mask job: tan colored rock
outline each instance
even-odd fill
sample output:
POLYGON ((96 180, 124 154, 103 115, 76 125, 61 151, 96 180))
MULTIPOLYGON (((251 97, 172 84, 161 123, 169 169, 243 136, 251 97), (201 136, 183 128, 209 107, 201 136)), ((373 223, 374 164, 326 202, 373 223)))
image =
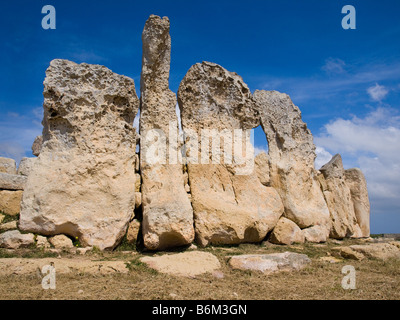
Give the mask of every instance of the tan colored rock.
POLYGON ((141 207, 142 205, 142 194, 139 192, 135 192, 135 209, 137 209, 141 207))
POLYGON ((141 192, 141 175, 139 174, 135 174, 135 191, 136 193, 141 192))
POLYGON ((285 217, 293 221, 301 228, 305 228, 317 225, 329 227, 329 211, 326 204, 317 179, 317 173, 314 167, 316 155, 312 135, 306 124, 302 121, 300 109, 295 106, 288 95, 274 91, 260 91, 256 90, 253 97, 257 102, 261 118, 261 124, 266 134, 269 147, 270 179, 270 186, 276 188, 283 201, 285 209, 285 217))
POLYGON ((354 245, 350 246, 351 249, 367 257, 376 259, 385 260, 392 258, 400 259, 400 250, 399 246, 394 245, 390 243, 372 243, 374 244, 360 245, 354 245))
POLYGON ((269 156, 264 152, 260 152, 255 158, 255 167, 256 173, 261 183, 265 186, 269 186, 270 182, 269 163, 269 156))
POLYGON ((21 234, 18 230, 14 230, 12 231, 8 231, 0 234, 0 248, 15 249, 24 248, 28 247, 33 244, 34 244, 34 235, 32 234, 21 234))
POLYGON ((315 225, 317 226, 310 227, 302 230, 302 232, 305 238, 305 241, 313 243, 319 243, 326 242, 329 237, 329 232, 330 230, 324 226, 323 226, 315 225))
POLYGON ((241 150, 243 140, 237 138, 236 134, 240 133, 244 137, 248 137, 249 131, 259 125, 259 115, 249 89, 240 76, 226 70, 220 66, 209 62, 204 62, 192 66, 181 83, 178 92, 178 98, 181 114, 183 130, 187 138, 185 142, 186 156, 192 203, 195 217, 196 237, 200 245, 205 246, 209 244, 236 244, 244 242, 261 242, 274 227, 283 213, 283 205, 277 192, 272 188, 262 185, 254 169, 254 149, 250 142, 246 144, 246 153, 231 153, 238 145, 241 150), (211 156, 204 151, 207 144, 199 141, 206 141, 210 135, 217 144, 222 134, 223 142, 211 156), (199 144, 193 143, 197 135, 199 144), (203 151, 206 156, 198 156, 203 151))
POLYGON ((191 252, 151 257, 144 257, 140 259, 143 263, 146 263, 149 267, 158 271, 158 272, 177 276, 192 277, 207 273, 211 273, 216 270, 221 268, 221 265, 218 259, 210 253, 195 251, 189 251, 191 252))
POLYGON ((0 225, 2 223, 5 218, 5 215, 1 214, 0 215, 0 225))
POLYGON ((34 156, 39 156, 40 154, 43 142, 43 136, 41 135, 39 136, 37 136, 34 141, 31 149, 34 156))
POLYGON ((57 249, 63 249, 74 248, 73 241, 66 236, 64 235, 58 235, 48 239, 48 242, 57 249))
POLYGON ((135 157, 135 172, 138 173, 140 172, 140 158, 138 154, 136 154, 135 157))
POLYGON ((14 175, 17 173, 16 164, 15 160, 7 158, 1 157, 0 158, 0 173, 5 173, 14 175))
POLYGON ((189 244, 194 240, 193 211, 182 182, 183 178, 182 166, 179 160, 180 149, 178 142, 178 121, 176 113, 176 96, 169 88, 169 77, 171 54, 170 22, 167 17, 161 18, 152 14, 147 21, 142 35, 143 45, 143 59, 141 79, 141 101, 140 132, 141 136, 140 149, 140 159, 142 182, 141 190, 142 194, 143 221, 142 225, 144 244, 149 250, 159 250, 189 244))
POLYGON ((23 191, 16 191, 0 190, 0 211, 8 215, 14 216, 20 213, 21 204, 23 193, 23 191))
POLYGON ((290 245, 294 243, 304 243, 305 239, 304 235, 299 227, 292 221, 286 218, 281 217, 271 234, 270 240, 269 241, 275 244, 279 244, 290 245))
POLYGON ((17 221, 12 221, 7 223, 1 224, 0 225, 0 232, 3 232, 17 229, 18 228, 17 223, 17 221))
POLYGON ((51 247, 49 242, 46 237, 45 237, 38 235, 36 238, 36 246, 39 248, 45 249, 49 249, 51 247))
POLYGON ((357 221, 354 210, 354 206, 352 200, 350 190, 345 180, 345 173, 342 161, 341 156, 338 154, 333 157, 331 161, 323 166, 320 170, 326 180, 327 189, 323 192, 330 212, 331 221, 332 227, 331 225, 330 237, 339 239, 352 236, 356 231, 355 226, 357 225, 357 221))
POLYGON ((33 169, 33 167, 37 159, 38 158, 25 158, 27 157, 23 158, 22 159, 19 165, 17 174, 19 175, 28 176, 29 174, 33 169))
POLYGON ((83 246, 96 246, 102 249, 113 249, 124 236, 135 205, 135 149, 136 137, 133 121, 138 110, 139 102, 135 92, 134 80, 117 74, 102 66, 85 64, 78 64, 64 60, 53 60, 46 73, 44 96, 43 145, 33 170, 29 175, 21 206, 20 229, 48 236, 62 234, 77 237, 83 246))
POLYGON ((27 177, 25 176, 18 175, 14 174, 0 173, 0 190, 24 190, 27 181, 27 177))
POLYGON ((345 259, 349 259, 359 261, 363 260, 365 257, 362 253, 358 252, 350 247, 335 247, 337 248, 332 248, 332 252, 336 255, 345 259))
POLYGON ((130 244, 136 244, 138 237, 140 229, 141 224, 140 223, 138 220, 135 219, 130 222, 127 233, 127 242, 130 244))
POLYGON ((360 169, 355 168, 353 169, 349 169, 345 171, 345 179, 346 183, 350 190, 352 202, 353 202, 355 215, 356 215, 357 223, 361 230, 361 237, 370 237, 370 204, 368 195, 367 184, 365 177, 360 169))
POLYGON ((234 269, 256 271, 260 271, 266 274, 269 274, 282 271, 293 271, 300 270, 307 266, 311 261, 307 255, 290 252, 286 252, 284 253, 279 253, 259 255, 241 255, 232 257, 229 261, 230 266, 234 269))

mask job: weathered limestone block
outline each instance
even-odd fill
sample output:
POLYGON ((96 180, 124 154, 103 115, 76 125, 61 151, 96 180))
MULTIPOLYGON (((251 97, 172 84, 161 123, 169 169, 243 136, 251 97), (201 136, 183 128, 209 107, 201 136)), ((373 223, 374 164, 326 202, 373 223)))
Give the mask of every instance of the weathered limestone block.
POLYGON ((135 159, 136 137, 133 121, 138 110, 139 104, 133 80, 127 77, 115 74, 104 66, 79 64, 64 60, 53 60, 46 72, 46 78, 44 82, 44 118, 43 143, 40 154, 29 176, 21 205, 20 229, 48 236, 62 234, 77 237, 83 246, 96 246, 102 249, 111 249, 116 246, 125 233, 135 205, 135 159))
POLYGON ((74 248, 73 241, 66 236, 64 235, 58 235, 48 239, 48 242, 52 245, 57 249, 63 249, 74 248))
POLYGON ((27 182, 27 178, 28 177, 15 174, 0 173, 0 190, 24 190, 26 182, 27 182))
POLYGON ((265 186, 269 186, 270 182, 269 169, 269 156, 264 152, 260 152, 255 158, 255 167, 256 173, 261 183, 265 186))
POLYGON ((35 156, 39 156, 42 147, 43 141, 43 136, 41 135, 39 136, 37 136, 34 141, 31 150, 32 148, 32 154, 35 156))
POLYGON ((27 157, 23 158, 22 159, 19 165, 17 173, 19 175, 28 176, 33 169, 33 167, 36 162, 37 158, 25 158, 27 157))
POLYGON ((8 215, 14 216, 20 213, 21 204, 23 193, 23 191, 18 191, 0 190, 0 211, 8 215))
POLYGON ((147 21, 143 33, 143 58, 141 82, 141 103, 140 132, 141 136, 140 153, 140 167, 142 179, 141 191, 142 195, 143 221, 142 226, 143 230, 144 244, 149 250, 160 250, 172 247, 190 244, 194 240, 193 211, 183 184, 183 173, 182 166, 179 162, 178 127, 178 121, 176 113, 176 95, 169 88, 169 77, 171 54, 170 22, 167 17, 162 18, 152 15, 147 21), (158 137, 157 143, 153 138, 158 137), (154 148, 158 151, 153 153, 154 148))
POLYGON ((304 243, 305 239, 304 235, 299 227, 292 221, 286 218, 281 217, 271 234, 270 240, 269 241, 275 244, 290 245, 294 243, 304 243))
POLYGON ((272 230, 283 213, 282 201, 275 189, 262 185, 254 169, 254 149, 250 141, 242 139, 249 136, 250 130, 259 125, 259 115, 249 89, 240 76, 212 63, 204 62, 192 66, 181 83, 178 93, 178 99, 181 113, 183 130, 186 137, 185 148, 192 203, 194 211, 197 242, 203 246, 210 244, 236 244, 244 242, 258 242, 263 240, 268 232, 272 230), (210 136, 217 146, 211 156, 208 150, 210 136), (246 144, 246 152, 243 152, 242 144, 246 144))
POLYGON ((266 134, 269 146, 270 176, 270 185, 276 189, 281 196, 285 209, 285 217, 293 221, 302 229, 316 225, 326 226, 329 230, 329 212, 318 182, 314 162, 316 157, 312 134, 302 120, 299 108, 295 106, 288 95, 274 91, 260 91, 256 90, 253 97, 257 102, 261 118, 261 124, 266 134))
POLYGON ((317 226, 310 227, 302 230, 303 233, 305 238, 305 241, 309 242, 316 243, 326 242, 329 237, 330 231, 326 226, 315 225, 317 226))
POLYGON ((126 238, 128 243, 131 244, 136 244, 138 237, 140 229, 141 224, 140 223, 138 220, 135 219, 131 221, 129 225, 126 238))
POLYGON ((357 221, 351 196, 350 190, 345 181, 345 172, 344 170, 341 156, 338 154, 333 157, 331 161, 323 166, 320 170, 324 177, 327 189, 323 192, 330 212, 331 222, 331 226, 330 237, 333 238, 339 239, 352 236, 356 230, 357 221))
POLYGON ((34 244, 34 235, 32 234, 21 234, 19 230, 15 230, 11 231, 8 231, 1 234, 0 235, 0 248, 15 249, 24 248, 28 247, 33 244, 34 244))
POLYGON ((1 157, 0 158, 0 173, 15 174, 17 173, 16 164, 15 160, 7 158, 1 157))
POLYGON ((0 224, 0 232, 3 232, 17 229, 18 228, 17 221, 10 221, 10 222, 2 224, 0 224))
POLYGON ((345 179, 346 183, 350 190, 352 200, 354 207, 355 214, 357 219, 357 222, 361 230, 361 237, 370 237, 370 204, 368 195, 367 184, 366 180, 363 173, 360 169, 355 168, 353 169, 349 169, 345 171, 345 179))

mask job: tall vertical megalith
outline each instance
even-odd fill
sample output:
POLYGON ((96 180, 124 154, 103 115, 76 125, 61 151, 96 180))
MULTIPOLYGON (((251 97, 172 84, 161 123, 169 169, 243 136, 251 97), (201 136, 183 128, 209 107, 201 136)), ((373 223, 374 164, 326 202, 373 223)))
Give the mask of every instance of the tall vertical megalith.
POLYGON ((283 201, 285 208, 285 217, 293 221, 302 229, 315 226, 322 226, 325 240, 329 233, 329 212, 317 179, 317 173, 314 167, 314 162, 316 157, 312 134, 302 120, 299 108, 295 106, 288 95, 275 91, 255 90, 254 97, 258 104, 261 118, 261 124, 269 142, 270 184, 277 189, 283 201))
POLYGON ((142 183, 143 232, 144 244, 148 249, 159 250, 189 244, 194 240, 193 213, 190 201, 184 187, 184 181, 178 137, 178 121, 176 111, 177 100, 175 95, 169 88, 169 77, 171 54, 170 22, 167 17, 162 18, 152 15, 146 22, 142 37, 143 45, 143 53, 141 83, 140 130, 141 137, 140 152, 142 183))
POLYGON ((78 64, 64 60, 53 60, 46 72, 46 78, 44 82, 44 96, 43 143, 40 153, 28 177, 22 202, 19 226, 21 230, 47 235, 65 234, 74 237, 78 237, 81 245, 96 246, 102 249, 113 249, 125 234, 135 203, 135 157, 136 135, 133 123, 139 104, 133 79, 117 74, 102 66, 85 64, 78 64))

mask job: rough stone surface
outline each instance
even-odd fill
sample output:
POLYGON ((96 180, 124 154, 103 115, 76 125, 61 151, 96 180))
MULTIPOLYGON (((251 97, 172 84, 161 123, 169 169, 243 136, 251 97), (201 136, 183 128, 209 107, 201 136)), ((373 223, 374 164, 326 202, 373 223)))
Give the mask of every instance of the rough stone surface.
POLYGON ((12 222, 4 223, 5 224, 0 224, 0 232, 8 231, 17 229, 18 228, 17 223, 17 221, 10 221, 12 222))
POLYGON ((349 247, 335 247, 337 248, 332 248, 332 250, 333 254, 343 258, 346 259, 354 260, 359 261, 363 260, 366 257, 361 253, 356 251, 349 247))
POLYGON ((260 152, 255 158, 255 167, 256 173, 261 183, 265 186, 269 186, 270 182, 269 163, 269 156, 264 152, 260 152))
POLYGON ((27 181, 27 177, 25 176, 18 175, 14 174, 0 173, 0 190, 24 190, 27 181))
POLYGON ((15 160, 7 158, 1 157, 0 158, 0 173, 15 174, 17 173, 16 164, 15 160))
POLYGON ((5 218, 5 215, 1 214, 0 215, 0 223, 2 223, 5 218))
POLYGON ((304 243, 305 239, 304 235, 299 227, 292 221, 286 218, 281 217, 271 234, 270 241, 275 244, 279 244, 290 245, 293 243, 304 243))
POLYGON ((134 80, 117 74, 102 66, 85 64, 78 64, 64 60, 53 60, 47 70, 44 85, 44 116, 43 145, 33 170, 29 175, 21 206, 20 229, 48 236, 60 234, 66 234, 73 237, 79 237, 80 243, 85 246, 96 246, 102 249, 113 249, 124 235, 134 209, 135 199, 134 189, 135 181, 135 156, 136 138, 133 121, 140 105, 135 92, 134 80))
POLYGON ((137 209, 141 207, 142 203, 142 194, 139 192, 135 192, 135 209, 137 209))
POLYGON ((178 93, 178 99, 182 121, 182 127, 186 137, 185 148, 192 203, 194 212, 197 242, 203 246, 210 244, 236 244, 244 242, 259 242, 263 240, 269 231, 273 229, 283 212, 282 202, 277 192, 272 188, 262 185, 254 169, 254 150, 251 143, 246 143, 246 153, 233 154, 231 145, 242 147, 242 139, 230 139, 232 144, 221 143, 221 152, 219 158, 217 153, 211 155, 198 156, 207 144, 199 141, 207 141, 210 131, 213 141, 219 141, 221 135, 230 134, 233 138, 238 131, 244 138, 251 129, 259 126, 259 116, 256 106, 249 89, 240 76, 212 63, 204 62, 192 66, 181 82, 178 93), (193 141, 197 135, 199 144, 193 141), (231 155, 230 161, 226 154, 231 155))
POLYGON ((131 244, 136 244, 138 237, 139 232, 141 224, 140 223, 138 220, 135 219, 131 221, 129 225, 126 238, 128 243, 131 244))
POLYGON ((144 244, 149 250, 159 250, 191 243, 194 239, 193 216, 193 211, 182 182, 183 178, 182 166, 178 161, 179 148, 178 143, 178 121, 176 113, 176 95, 169 88, 169 77, 171 54, 170 22, 167 17, 161 18, 152 14, 147 21, 142 35, 143 47, 143 56, 141 82, 141 108, 140 127, 141 140, 140 149, 140 158, 142 182, 141 188, 142 196, 143 220, 142 226, 143 230, 144 244), (154 130, 161 132, 157 143, 153 140, 155 136, 154 130), (157 149, 158 157, 152 154, 153 149, 157 149))
POLYGON ((331 231, 324 226, 320 226, 319 225, 308 228, 302 230, 305 238, 305 241, 309 242, 316 243, 326 242, 329 237, 329 231, 331 231))
POLYGON ((327 189, 323 191, 330 213, 331 221, 331 226, 330 237, 339 239, 352 236, 356 231, 355 226, 357 225, 357 221, 351 196, 350 190, 345 181, 345 173, 342 161, 341 156, 338 154, 333 157, 331 161, 322 167, 320 170, 324 177, 327 189))
POLYGON ((394 258, 400 259, 400 244, 395 245, 394 243, 372 243, 374 244, 362 245, 354 245, 350 246, 351 249, 359 253, 360 253, 369 258, 372 258, 384 260, 394 258))
POLYGON ((74 248, 73 241, 66 236, 64 235, 58 235, 48 239, 49 243, 55 247, 53 248, 59 249, 70 248, 74 248))
POLYGON ((256 271, 260 271, 267 274, 273 273, 281 271, 291 271, 300 270, 312 262, 307 255, 288 252, 284 253, 279 253, 260 255, 241 255, 232 257, 229 261, 230 266, 235 269, 256 271))
POLYGON ((34 235, 32 234, 21 234, 18 230, 14 230, 12 231, 8 231, 0 234, 0 248, 15 249, 23 248, 28 247, 32 244, 34 244, 34 235))
POLYGON ((270 186, 276 188, 281 197, 285 207, 285 217, 293 221, 301 228, 305 228, 316 225, 326 226, 328 229, 329 219, 329 212, 319 185, 314 164, 316 156, 313 138, 306 124, 302 121, 300 109, 295 106, 288 95, 274 91, 260 91, 256 90, 253 97, 257 102, 261 118, 261 124, 267 137, 269 148, 270 174, 270 186))
POLYGON ((17 174, 19 175, 28 176, 33 169, 33 167, 37 159, 38 158, 25 158, 27 157, 23 158, 22 159, 18 168, 18 170, 17 174))
POLYGON ((370 204, 368 195, 367 184, 366 180, 363 173, 360 169, 355 168, 353 169, 349 169, 345 171, 345 179, 346 183, 350 190, 351 196, 352 201, 354 206, 354 211, 356 216, 357 222, 361 230, 361 237, 370 237, 370 204))
POLYGON ((41 135, 39 136, 37 136, 34 141, 31 150, 32 148, 32 154, 35 156, 39 156, 40 154, 43 142, 43 136, 41 135))
POLYGON ((209 253, 196 251, 187 252, 176 254, 166 255, 155 257, 145 257, 140 259, 141 261, 159 272, 179 276, 191 277, 206 273, 211 273, 221 267, 219 260, 213 255, 209 253))
POLYGON ((49 249, 51 246, 46 237, 45 237, 38 235, 36 238, 36 245, 38 248, 49 249))
POLYGON ((23 191, 18 191, 0 190, 0 211, 8 215, 14 216, 20 213, 21 204, 23 193, 23 191))

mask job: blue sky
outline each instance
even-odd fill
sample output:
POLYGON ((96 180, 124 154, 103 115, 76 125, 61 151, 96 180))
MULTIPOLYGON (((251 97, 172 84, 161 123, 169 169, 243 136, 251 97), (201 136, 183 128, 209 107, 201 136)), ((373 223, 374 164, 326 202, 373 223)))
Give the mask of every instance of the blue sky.
MULTIPOLYGON (((302 111, 303 118, 313 133, 318 153, 317 166, 329 161, 331 155, 341 152, 345 167, 360 167, 366 175, 372 204, 371 224, 373 233, 400 232, 400 40, 400 1, 345 0, 281 0, 277 1, 261 0, 221 0, 105 1, 16 0, 0 2, 0 71, 0 155, 19 159, 23 156, 32 156, 30 148, 35 136, 41 133, 42 94, 45 71, 52 59, 59 58, 104 65, 116 72, 135 79, 138 95, 141 66, 141 34, 146 20, 150 14, 168 16, 171 22, 172 56, 170 83, 171 89, 176 92, 180 82, 192 64, 203 61, 212 61, 240 74, 253 92, 257 89, 276 90, 289 94, 302 111), (57 10, 57 30, 42 30, 42 6, 52 4, 57 10), (341 27, 342 7, 349 4, 356 8, 357 30, 345 30, 341 27)), ((260 130, 256 130, 255 144, 260 149, 265 149, 265 138, 260 130)))

